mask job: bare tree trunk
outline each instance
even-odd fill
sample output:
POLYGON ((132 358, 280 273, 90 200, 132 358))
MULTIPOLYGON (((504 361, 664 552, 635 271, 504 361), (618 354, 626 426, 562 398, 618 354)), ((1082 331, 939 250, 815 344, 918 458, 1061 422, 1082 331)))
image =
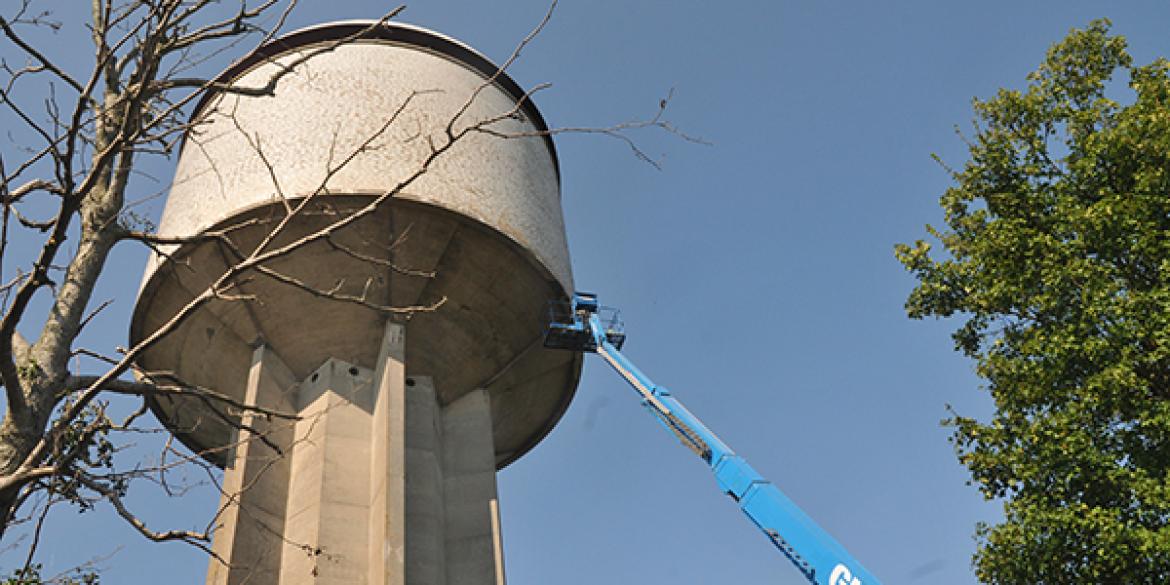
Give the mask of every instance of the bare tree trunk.
MULTIPOLYGON (((627 132, 651 127, 684 137, 663 118, 669 95, 651 119, 598 128, 581 127, 512 134, 500 130, 499 122, 522 117, 522 105, 540 85, 498 116, 472 123, 460 120, 483 89, 494 82, 544 26, 553 10, 448 121, 442 131, 423 137, 430 149, 414 172, 355 212, 293 242, 273 245, 291 220, 316 197, 328 193, 329 179, 383 135, 416 95, 351 153, 340 153, 316 192, 297 205, 287 204, 288 217, 274 223, 261 245, 242 250, 229 230, 211 231, 189 238, 170 238, 127 226, 126 195, 134 168, 143 157, 164 156, 200 122, 186 119, 186 108, 208 93, 271 96, 283 77, 313 56, 363 38, 403 10, 398 7, 361 33, 300 53, 282 64, 265 84, 240 88, 214 79, 179 75, 200 65, 202 57, 247 37, 262 45, 276 35, 297 0, 245 0, 226 12, 213 0, 92 0, 94 62, 82 76, 65 70, 53 60, 47 47, 37 47, 25 37, 39 28, 56 26, 34 0, 22 0, 0 17, 0 36, 29 62, 23 69, 0 65, 0 105, 12 125, 20 125, 38 140, 27 145, 28 158, 17 162, 0 159, 0 268, 20 267, 10 282, 0 284, 0 380, 8 399, 0 430, 0 539, 12 525, 30 494, 50 494, 44 506, 67 500, 84 506, 106 501, 148 540, 182 540, 208 550, 209 531, 152 531, 120 500, 127 482, 153 473, 166 490, 166 474, 174 465, 203 464, 199 454, 181 453, 167 444, 157 467, 131 470, 107 468, 109 432, 128 429, 146 411, 145 398, 162 395, 195 397, 236 425, 243 440, 268 441, 230 413, 250 412, 270 418, 290 416, 186 383, 166 373, 138 372, 138 383, 120 379, 132 371, 139 355, 213 300, 246 301, 234 288, 240 276, 257 273, 321 297, 395 315, 434 309, 437 305, 397 307, 380 305, 364 297, 314 288, 275 270, 271 262, 330 236, 376 211, 429 171, 433 163, 470 134, 512 139, 566 132, 600 134, 623 141, 639 159, 654 164, 627 132), (114 352, 77 347, 96 286, 117 243, 130 241, 154 248, 212 239, 236 256, 236 262, 140 344, 114 352), (143 405, 119 422, 108 417, 102 397, 110 393, 134 396, 143 405), (6 243, 14 230, 40 238, 41 245, 31 258, 12 258, 6 243), (27 217, 25 204, 33 199, 53 213, 47 220, 27 217), (37 294, 52 294, 51 306, 44 315, 33 314, 32 301, 37 294), (75 218, 76 248, 67 260, 60 259, 75 218), (83 374, 69 369, 79 355, 95 373, 83 374), (21 327, 40 331, 30 345, 16 332, 21 327)), ((262 159, 261 144, 253 145, 262 159)))

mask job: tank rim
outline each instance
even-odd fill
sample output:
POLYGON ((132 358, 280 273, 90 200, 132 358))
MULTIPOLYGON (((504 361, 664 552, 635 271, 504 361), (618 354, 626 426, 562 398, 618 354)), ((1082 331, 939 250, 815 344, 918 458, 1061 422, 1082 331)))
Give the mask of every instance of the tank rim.
MULTIPOLYGON (((456 39, 420 26, 399 22, 387 21, 367 32, 354 41, 382 40, 410 45, 433 51, 465 65, 488 78, 496 76, 494 83, 519 103, 522 111, 542 135, 552 161, 559 185, 561 176, 558 155, 546 121, 531 97, 509 74, 480 52, 456 39)), ((376 20, 356 19, 322 23, 302 28, 280 36, 258 47, 229 66, 213 80, 219 84, 229 84, 256 65, 280 55, 308 45, 337 40, 358 34, 380 22, 376 20)), ((190 119, 194 121, 210 101, 222 94, 218 91, 208 89, 194 105, 190 119)))
MULTIPOLYGON (((583 356, 577 352, 571 363, 571 381, 562 399, 548 419, 541 425, 533 430, 522 444, 496 463, 497 470, 501 470, 529 452, 544 440, 565 415, 578 389, 583 366, 583 356)), ((444 208, 423 202, 406 199, 394 199, 394 204, 412 206, 424 206, 440 213, 449 214, 471 226, 491 232, 511 246, 564 295, 561 300, 568 300, 570 292, 532 252, 493 226, 444 208)), ((144 298, 152 295, 160 284, 161 263, 143 284, 131 313, 129 339, 131 348, 144 338, 143 323, 145 316, 144 298)), ((170 429, 177 439, 206 461, 220 468, 226 468, 227 462, 227 451, 213 451, 195 441, 190 433, 170 429)), ((147 394, 144 398, 153 414, 162 422, 167 412, 162 406, 157 395, 147 394)), ((371 197, 376 193, 356 191, 347 193, 330 194, 329 197, 371 197)), ((242 209, 238 213, 248 213, 276 203, 264 201, 242 209)), ((164 263, 170 263, 185 253, 187 245, 182 245, 164 263)), ((228 218, 201 231, 205 233, 210 230, 221 228, 232 218, 228 218)))

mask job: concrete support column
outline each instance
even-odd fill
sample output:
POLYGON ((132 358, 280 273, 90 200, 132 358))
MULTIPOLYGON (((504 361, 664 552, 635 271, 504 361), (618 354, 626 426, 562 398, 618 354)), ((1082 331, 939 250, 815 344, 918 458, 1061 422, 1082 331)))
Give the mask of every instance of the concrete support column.
POLYGON ((442 413, 443 458, 445 513, 445 540, 448 581, 449 585, 504 585, 501 543, 499 531, 497 490, 490 399, 484 390, 476 389, 445 407, 442 413))
POLYGON ((400 326, 388 325, 380 370, 384 372, 375 402, 375 428, 402 429, 391 433, 374 432, 374 494, 387 493, 384 522, 374 522, 371 541, 371 559, 380 554, 381 567, 371 564, 371 585, 503 585, 502 553, 500 545, 494 454, 489 396, 479 389, 444 407, 439 404, 433 381, 429 376, 394 377, 403 371, 397 361, 405 346, 400 326))
MULTIPOLYGON (((212 557, 206 581, 207 585, 235 585, 245 583, 276 583, 281 561, 281 536, 284 532, 286 493, 290 472, 290 461, 286 455, 293 442, 293 419, 261 416, 249 410, 241 415, 240 426, 243 431, 237 431, 231 461, 224 473, 220 513, 216 523, 212 549, 221 560, 212 557)), ((295 414, 297 383, 289 368, 268 347, 260 346, 254 352, 245 394, 246 403, 282 413, 295 414)))
POLYGON ((372 419, 370 477, 370 519, 368 548, 368 585, 405 585, 405 526, 405 432, 406 412, 405 389, 405 327, 389 321, 385 327, 374 378, 376 386, 372 419))
POLYGON ((279 450, 245 436, 225 477, 226 509, 213 548, 230 563, 229 568, 213 562, 208 585, 279 583, 287 585, 504 585, 499 526, 490 397, 482 389, 473 391, 444 406, 430 376, 405 375, 405 328, 391 322, 386 328, 375 371, 331 358, 298 384, 272 351, 256 349, 247 397, 263 407, 299 413, 298 421, 244 415, 244 423, 275 443, 279 450))
POLYGON ((285 528, 284 561, 279 582, 290 585, 334 585, 361 583, 368 573, 368 531, 370 507, 370 461, 373 400, 371 371, 331 358, 300 384, 299 401, 301 419, 296 424, 285 528))
POLYGON ((405 585, 428 585, 449 583, 445 529, 446 512, 444 504, 442 447, 444 439, 441 426, 441 414, 432 380, 429 376, 415 376, 406 379, 406 415, 405 454, 406 481, 405 488, 406 502, 404 520, 406 550, 405 585))

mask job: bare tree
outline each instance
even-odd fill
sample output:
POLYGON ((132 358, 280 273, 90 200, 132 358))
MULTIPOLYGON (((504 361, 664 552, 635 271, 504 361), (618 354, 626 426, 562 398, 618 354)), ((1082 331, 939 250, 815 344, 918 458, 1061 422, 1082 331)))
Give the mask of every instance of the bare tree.
MULTIPOLYGON (((413 270, 348 248, 334 236, 380 208, 423 175, 458 142, 475 133, 509 140, 533 135, 506 131, 498 122, 520 116, 525 97, 495 117, 461 125, 458 118, 477 97, 477 89, 439 134, 424 136, 429 152, 415 170, 392 187, 308 235, 281 239, 290 222, 328 192, 330 178, 383 137, 417 94, 413 94, 364 142, 335 157, 316 192, 286 201, 284 213, 265 221, 266 236, 257 244, 244 245, 233 234, 259 220, 181 238, 160 236, 134 211, 133 202, 150 194, 136 191, 135 174, 148 159, 166 159, 201 122, 190 118, 192 106, 209 93, 271 95, 297 63, 283 65, 264 83, 251 87, 227 85, 205 71, 224 52, 239 54, 275 38, 297 0, 242 0, 229 10, 212 0, 93 0, 89 29, 94 58, 80 71, 37 41, 60 25, 35 0, 23 0, 0 16, 0 30, 5 40, 0 95, 4 124, 23 156, 0 155, 0 274, 9 279, 0 286, 0 381, 5 389, 6 407, 0 429, 0 537, 13 525, 27 521, 31 535, 22 577, 35 574, 33 557, 48 507, 64 501, 87 508, 105 502, 149 541, 185 541, 209 551, 210 530, 155 530, 138 517, 124 500, 130 481, 150 481, 169 494, 181 496, 185 487, 168 479, 178 466, 202 466, 211 482, 217 479, 206 453, 190 453, 166 440, 163 452, 152 464, 120 469, 116 462, 121 437, 138 433, 166 433, 148 416, 147 397, 177 394, 201 401, 239 431, 240 442, 269 440, 249 422, 260 416, 272 425, 291 424, 296 415, 246 403, 177 378, 172 373, 135 370, 136 358, 211 301, 254 302, 238 288, 241 275, 258 274, 339 303, 356 303, 374 311, 400 316, 435 309, 443 300, 423 306, 386 306, 359 292, 312 285, 273 267, 273 261, 309 245, 324 242, 376 266, 405 272, 413 270), (85 327, 108 304, 91 302, 112 251, 121 242, 141 244, 157 251, 197 240, 214 240, 231 253, 231 265, 164 324, 132 348, 82 348, 78 342, 85 327), (115 419, 107 396, 129 396, 131 407, 115 419), (45 309, 33 300, 48 297, 45 309)), ((547 132, 600 133, 625 142, 640 159, 655 164, 631 139, 628 132, 649 127, 680 134, 662 117, 669 95, 651 119, 599 128, 566 128, 547 132)), ((301 60, 360 38, 402 11, 396 7, 367 29, 301 56, 301 60)), ((547 21, 549 15, 501 66, 499 76, 547 21)), ((281 188, 275 167, 269 166, 276 190, 281 188)), ((263 145, 255 141, 252 148, 263 159, 263 145)))

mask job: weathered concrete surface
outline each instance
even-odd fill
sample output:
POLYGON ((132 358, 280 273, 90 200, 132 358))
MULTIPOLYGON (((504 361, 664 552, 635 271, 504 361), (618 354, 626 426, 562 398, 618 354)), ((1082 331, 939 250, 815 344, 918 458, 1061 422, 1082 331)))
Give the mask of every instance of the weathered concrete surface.
MULTIPOLYGON (((379 210, 322 240, 265 264, 288 278, 282 282, 254 271, 238 275, 226 293, 236 299, 213 301, 140 356, 143 369, 173 371, 185 380, 242 399, 251 348, 261 342, 278 353, 299 380, 331 357, 374 370, 384 315, 371 307, 445 303, 434 312, 416 314, 408 323, 412 347, 404 359, 407 375, 432 375, 440 404, 450 404, 478 388, 486 389, 492 414, 496 466, 503 466, 531 448, 558 420, 573 395, 580 370, 580 355, 540 348, 546 302, 573 290, 552 142, 540 136, 506 139, 473 132, 379 210), (339 302, 305 290, 331 291, 363 302, 339 302)), ((485 59, 454 41, 417 29, 389 26, 372 38, 317 53, 281 78, 272 97, 219 96, 202 105, 200 123, 187 139, 159 230, 162 235, 186 236, 218 230, 232 241, 204 241, 166 250, 150 260, 131 327, 131 344, 137 344, 167 322, 242 255, 251 253, 300 198, 321 194, 267 249, 286 244, 359 210, 415 171, 433 144, 443 144, 446 125, 472 94, 476 99, 455 124, 456 130, 515 109, 520 92, 505 75, 486 85, 485 59)), ((159 398, 154 409, 188 446, 223 465, 222 448, 231 442, 231 429, 193 400, 159 398)), ((228 74, 224 80, 250 87, 264 84, 280 64, 321 49, 353 27, 329 25, 294 35, 228 74)), ((531 134, 545 129, 534 107, 526 103, 516 115, 491 124, 497 132, 531 134)))
POLYGON ((250 397, 260 404, 284 408, 299 415, 293 425, 265 423, 262 416, 245 416, 283 455, 258 440, 242 440, 225 475, 224 511, 213 547, 229 564, 212 561, 207 584, 278 583, 289 585, 503 585, 503 565, 498 514, 490 396, 477 389, 442 407, 432 377, 405 375, 406 326, 387 322, 376 368, 371 371, 332 357, 298 384, 270 348, 257 348, 249 384, 250 397))
POLYGON ((455 41, 417 28, 389 25, 360 40, 336 45, 364 25, 336 23, 302 31, 263 47, 220 78, 241 87, 263 87, 283 66, 291 67, 268 96, 217 95, 199 105, 158 232, 163 236, 193 237, 182 245, 167 246, 149 261, 131 325, 131 344, 139 344, 182 314, 181 322, 142 353, 137 364, 144 371, 165 371, 238 400, 300 414, 295 423, 228 411, 229 422, 194 398, 158 397, 151 407, 188 446, 226 468, 224 506, 214 547, 229 564, 212 563, 208 585, 253 583, 407 585, 505 585, 495 471, 533 447, 559 419, 576 389, 582 356, 541 348, 547 301, 565 298, 572 288, 555 153, 539 113, 516 84, 480 55, 455 41), (412 179, 434 147, 446 145, 448 125, 455 133, 491 118, 490 132, 470 133, 412 179), (258 267, 236 272, 231 268, 246 258, 327 233, 258 267), (215 282, 217 298, 191 313, 183 309, 215 282), (239 435, 235 422, 255 429, 277 448, 239 435), (436 306, 404 316, 387 307, 436 306))
POLYGON ((445 501, 445 536, 447 583, 494 585, 496 581, 496 561, 500 558, 495 547, 501 540, 492 528, 499 528, 493 517, 492 505, 497 501, 496 478, 492 442, 492 421, 488 394, 482 390, 475 390, 444 408, 442 420, 443 438, 443 493, 445 501))
MULTIPOLYGON (((237 433, 231 465, 225 471, 222 487, 223 492, 221 512, 215 521, 213 550, 220 559, 211 558, 207 581, 208 585, 237 585, 245 583, 275 583, 280 570, 282 546, 280 539, 273 536, 284 533, 286 509, 285 495, 289 481, 291 460, 285 455, 293 440, 293 421, 286 418, 273 418, 248 412, 242 418, 243 427, 253 429, 254 433, 244 431, 237 433), (273 445, 281 448, 283 452, 272 449, 273 445)), ((277 412, 296 414, 297 383, 285 364, 269 348, 262 346, 254 351, 248 379, 246 397, 249 403, 277 412)))
POLYGON ((405 519, 406 515, 406 455, 407 443, 406 420, 405 327, 388 322, 384 329, 374 381, 377 386, 372 423, 370 475, 371 488, 369 538, 367 549, 368 557, 369 585, 404 585, 406 569, 405 519))
POLYGON ((407 417, 405 428, 406 435, 404 459, 406 473, 405 490, 407 504, 404 516, 405 555, 408 560, 405 581, 406 585, 424 585, 432 583, 448 583, 448 554, 444 522, 447 510, 443 490, 443 471, 442 448, 447 439, 441 434, 442 414, 437 406, 435 389, 430 377, 419 377, 408 378, 404 391, 407 417))
POLYGON ((286 585, 314 585, 362 583, 367 574, 370 509, 373 372, 336 359, 330 359, 300 384, 299 419, 292 448, 292 471, 288 485, 282 568, 279 582, 286 585))
MULTIPOLYGON (((310 53, 313 57, 280 80, 274 96, 220 95, 204 104, 200 126, 187 138, 159 230, 165 234, 197 234, 240 210, 316 192, 333 169, 344 166, 327 180, 329 193, 382 193, 415 172, 430 153, 429 137, 441 145, 448 124, 488 77, 468 62, 473 55, 455 53, 442 44, 422 48, 400 34, 408 31, 423 32, 431 43, 443 40, 443 36, 391 23, 387 37, 361 40, 326 50, 332 34, 330 24, 315 28, 317 35, 295 34, 279 42, 284 49, 235 76, 231 83, 243 87, 262 87, 283 67, 310 53), (363 152, 342 164, 347 157, 369 142, 363 152), (258 138, 264 157, 254 148, 258 138)), ((400 197, 448 209, 493 227, 528 249, 570 291, 572 280, 559 195, 559 179, 551 143, 540 136, 506 139, 474 132, 435 162, 427 173, 404 189, 400 197)), ((455 124, 455 131, 515 110, 520 97, 496 82, 486 85, 455 124)), ((534 135, 545 129, 542 122, 521 114, 492 123, 489 129, 501 133, 534 135)), ((148 276, 161 261, 156 257, 147 270, 148 276)))

